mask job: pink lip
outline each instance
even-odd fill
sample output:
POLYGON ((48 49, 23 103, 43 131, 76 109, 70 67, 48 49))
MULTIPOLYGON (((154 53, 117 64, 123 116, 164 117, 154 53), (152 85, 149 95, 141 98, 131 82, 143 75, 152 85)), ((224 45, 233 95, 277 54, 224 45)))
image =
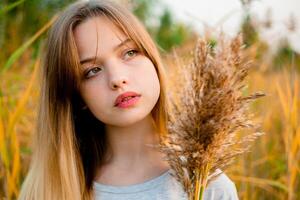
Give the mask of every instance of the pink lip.
POLYGON ((115 106, 118 107, 122 108, 126 108, 135 104, 139 99, 141 95, 137 93, 133 92, 126 92, 122 94, 117 97, 115 101, 115 106), (127 100, 125 100, 123 99, 127 97, 133 97, 127 100))

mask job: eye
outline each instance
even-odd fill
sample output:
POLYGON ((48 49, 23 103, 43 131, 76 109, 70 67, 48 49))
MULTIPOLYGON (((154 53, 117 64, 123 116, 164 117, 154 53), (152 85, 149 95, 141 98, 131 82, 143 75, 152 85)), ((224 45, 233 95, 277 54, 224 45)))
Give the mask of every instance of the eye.
POLYGON ((126 51, 126 52, 124 56, 125 61, 126 60, 131 58, 137 55, 138 53, 138 51, 134 49, 133 49, 126 51))
POLYGON ((85 78, 90 78, 90 77, 94 76, 101 71, 102 71, 102 68, 98 66, 97 67, 93 67, 93 68, 87 70, 84 74, 85 78))

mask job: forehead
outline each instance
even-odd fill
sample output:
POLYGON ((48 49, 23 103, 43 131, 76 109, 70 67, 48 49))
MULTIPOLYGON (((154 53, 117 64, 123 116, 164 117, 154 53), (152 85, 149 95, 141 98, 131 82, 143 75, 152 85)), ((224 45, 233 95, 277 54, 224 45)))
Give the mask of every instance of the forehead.
POLYGON ((127 37, 112 21, 102 16, 97 17, 93 17, 86 20, 79 24, 74 30, 74 36, 79 55, 80 58, 88 57, 95 54, 95 52, 102 54, 108 53, 117 45, 122 41, 126 39, 127 37))

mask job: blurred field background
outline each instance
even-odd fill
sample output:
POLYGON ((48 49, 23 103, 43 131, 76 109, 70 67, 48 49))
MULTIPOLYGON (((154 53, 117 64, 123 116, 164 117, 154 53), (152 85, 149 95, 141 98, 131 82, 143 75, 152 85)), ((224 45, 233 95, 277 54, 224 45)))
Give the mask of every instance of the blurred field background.
MULTIPOLYGON (((251 152, 239 158, 233 166, 226 171, 229 176, 236 184, 240 199, 282 199, 293 200, 300 199, 300 68, 300 54, 290 44, 286 38, 281 38, 280 45, 272 46, 261 39, 259 30, 271 28, 273 20, 257 21, 248 11, 251 6, 251 0, 240 0, 243 13, 239 30, 243 34, 245 45, 245 54, 248 59, 253 60, 254 66, 247 80, 248 86, 246 93, 250 93, 254 91, 263 91, 268 95, 252 104, 251 108, 256 117, 256 120, 262 124, 262 131, 266 133, 254 144, 251 152)), ((35 122, 38 100, 39 82, 39 75, 38 70, 40 66, 41 52, 44 43, 47 30, 55 18, 55 13, 73 0, 54 0, 0 0, 0 199, 16 199, 28 169, 32 152, 32 137, 35 133, 35 122)), ((147 28, 159 46, 169 71, 175 63, 177 55, 186 64, 190 57, 197 37, 199 36, 191 26, 174 20, 173 13, 166 7, 157 18, 156 24, 148 20, 152 15, 154 6, 161 3, 157 0, 132 0, 129 5, 134 12, 145 24, 147 28)), ((217 37, 212 29, 207 28, 200 36, 209 40, 212 46, 217 45, 217 37)), ((296 19, 291 17, 287 19, 286 28, 291 34, 299 29, 296 19)), ((129 4, 123 0, 122 3, 129 4)))

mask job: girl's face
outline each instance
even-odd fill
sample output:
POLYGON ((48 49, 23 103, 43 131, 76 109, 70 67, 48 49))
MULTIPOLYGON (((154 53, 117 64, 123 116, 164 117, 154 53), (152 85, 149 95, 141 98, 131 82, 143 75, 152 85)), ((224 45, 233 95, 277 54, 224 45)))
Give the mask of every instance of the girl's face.
POLYGON ((116 126, 127 126, 141 120, 150 114, 155 105, 158 100, 160 92, 160 86, 158 77, 154 66, 150 59, 140 52, 134 42, 123 33, 110 21, 103 17, 94 17, 88 19, 76 27, 74 31, 74 36, 83 72, 80 90, 81 95, 88 108, 99 120, 106 124, 116 126), (134 92, 140 95, 136 102, 128 107, 123 107, 115 106, 116 99, 119 95, 129 91, 134 92))

